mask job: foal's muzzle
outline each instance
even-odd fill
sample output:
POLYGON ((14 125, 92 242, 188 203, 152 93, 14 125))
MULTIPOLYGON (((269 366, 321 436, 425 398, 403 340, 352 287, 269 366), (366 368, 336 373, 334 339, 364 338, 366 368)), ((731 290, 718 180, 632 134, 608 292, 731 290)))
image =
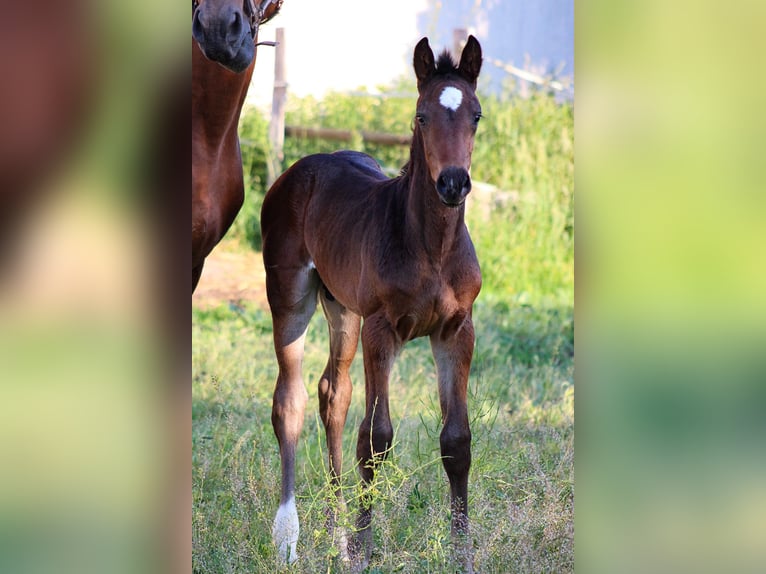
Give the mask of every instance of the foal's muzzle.
POLYGON ((440 199, 444 204, 452 207, 456 207, 462 205, 471 189, 471 180, 467 170, 461 167, 450 166, 442 170, 436 182, 436 188, 440 199))

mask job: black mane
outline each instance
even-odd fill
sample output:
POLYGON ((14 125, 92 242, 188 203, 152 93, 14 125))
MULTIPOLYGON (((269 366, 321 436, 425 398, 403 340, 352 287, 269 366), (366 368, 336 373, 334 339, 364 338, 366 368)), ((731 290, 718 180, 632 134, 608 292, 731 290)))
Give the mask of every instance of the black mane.
POLYGON ((457 73, 457 66, 448 50, 445 49, 439 56, 436 65, 436 70, 435 75, 448 75, 457 73))

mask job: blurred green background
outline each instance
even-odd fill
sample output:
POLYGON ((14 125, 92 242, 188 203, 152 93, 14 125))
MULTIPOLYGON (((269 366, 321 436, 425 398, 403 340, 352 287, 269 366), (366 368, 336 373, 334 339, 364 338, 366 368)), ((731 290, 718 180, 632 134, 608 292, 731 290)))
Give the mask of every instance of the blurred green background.
POLYGON ((763 76, 756 71, 764 46, 759 24, 766 14, 764 3, 664 2, 620 3, 600 2, 577 3, 577 99, 576 124, 577 183, 576 314, 578 319, 576 421, 576 570, 584 572, 751 572, 763 570, 766 502, 766 465, 763 442, 766 420, 766 353, 766 301, 764 161, 760 158, 765 125, 762 109, 763 76))
MULTIPOLYGON (((24 71, 25 83, 6 73, 5 62, 25 60, 25 51, 36 42, 46 45, 40 31, 52 30, 90 46, 83 56, 89 82, 82 88, 86 111, 70 142, 64 140, 60 163, 41 156, 32 169, 48 175, 36 186, 22 191, 42 197, 36 210, 21 222, 0 272, 0 572, 58 573, 158 572, 190 562, 184 518, 190 457, 188 449, 190 401, 172 390, 178 377, 188 380, 186 373, 178 373, 171 350, 177 348, 158 310, 164 299, 157 272, 158 219, 146 197, 157 190, 149 166, 159 154, 157 117, 178 77, 190 78, 188 53, 189 7, 162 2, 136 1, 42 0, 32 3, 3 3, 1 24, 0 105, 6 105, 5 95, 15 92, 19 100, 40 101, 30 90, 43 85, 57 105, 57 86, 70 63, 61 58, 72 51, 49 46, 46 60, 24 71), (10 37, 24 40, 11 46, 10 37)), ((43 143, 60 139, 53 127, 30 122, 28 135, 43 143)), ((188 150, 187 130, 171 137, 188 150)), ((188 276, 178 283, 188 292, 188 276)), ((0 194, 19 192, 15 189, 0 189, 0 194)), ((3 213, 5 222, 16 215, 3 213)))

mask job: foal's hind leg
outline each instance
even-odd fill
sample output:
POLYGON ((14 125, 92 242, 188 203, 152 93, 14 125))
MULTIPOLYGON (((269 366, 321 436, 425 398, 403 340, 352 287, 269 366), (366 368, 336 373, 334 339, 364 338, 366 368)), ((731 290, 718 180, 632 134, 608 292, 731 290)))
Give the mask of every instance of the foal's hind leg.
POLYGON ((319 282, 315 271, 307 265, 301 268, 287 268, 277 265, 270 266, 267 261, 267 293, 272 313, 275 348, 279 369, 273 400, 272 422, 280 450, 282 475, 280 505, 274 521, 273 532, 274 541, 281 559, 291 563, 297 558, 296 547, 299 531, 298 517, 294 498, 295 476, 295 456, 297 444, 302 427, 307 396, 301 373, 305 335, 310 320, 316 308, 319 282))
POLYGON ((348 559, 346 534, 342 529, 335 533, 335 525, 338 514, 345 511, 345 503, 340 486, 340 477, 342 473, 342 435, 352 394, 352 384, 349 374, 349 369, 357 349, 360 326, 360 317, 343 306, 328 293, 325 288, 320 288, 320 300, 329 326, 330 350, 328 362, 318 384, 320 414, 326 430, 330 475, 334 490, 335 507, 329 509, 329 529, 331 536, 338 534, 337 541, 343 558, 348 559))

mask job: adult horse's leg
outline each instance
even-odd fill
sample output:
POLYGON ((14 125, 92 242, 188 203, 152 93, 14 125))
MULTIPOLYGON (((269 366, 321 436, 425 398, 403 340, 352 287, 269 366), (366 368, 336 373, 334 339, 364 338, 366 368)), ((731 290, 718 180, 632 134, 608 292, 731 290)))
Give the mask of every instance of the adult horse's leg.
POLYGON ((431 336, 431 346, 437 368, 440 404, 442 413, 443 427, 440 437, 442 461, 450 483, 451 499, 451 530, 453 539, 463 571, 472 573, 472 547, 468 538, 469 528, 467 511, 468 477, 471 461, 471 435, 467 410, 467 386, 474 345, 474 331, 470 316, 463 321, 446 327, 442 331, 431 336))
MULTIPOLYGON (((386 457, 393 439, 393 428, 390 421, 388 388, 390 371, 400 345, 393 330, 386 319, 380 315, 374 315, 365 319, 362 329, 362 338, 364 361, 366 407, 365 416, 360 426, 356 452, 360 475, 364 483, 365 491, 372 481, 377 464, 386 457)), ((371 505, 364 492, 356 525, 357 529, 356 539, 352 548, 354 559, 360 562, 359 567, 364 568, 368 564, 372 552, 371 505)))
MULTIPOLYGON (((318 388, 320 415, 325 427, 328 447, 330 476, 334 489, 335 507, 329 509, 329 529, 331 536, 335 535, 335 525, 338 514, 345 511, 345 503, 340 486, 340 477, 342 473, 342 435, 352 394, 352 384, 349 373, 349 369, 355 355, 359 338, 360 324, 360 317, 343 306, 328 293, 325 288, 320 288, 320 301, 329 326, 330 350, 327 364, 319 382, 318 388)), ((340 529, 337 540, 343 558, 348 560, 346 532, 340 529)))
POLYGON ((273 536, 280 558, 289 563, 297 559, 296 548, 299 532, 299 522, 294 498, 295 480, 295 457, 297 444, 302 428, 307 394, 303 381, 301 371, 306 330, 317 305, 317 290, 319 283, 315 270, 308 266, 296 268, 273 264, 275 254, 270 245, 264 244, 264 260, 267 273, 267 294, 272 313, 274 341, 279 370, 273 398, 272 423, 280 448, 282 476, 280 503, 273 525, 273 536))

